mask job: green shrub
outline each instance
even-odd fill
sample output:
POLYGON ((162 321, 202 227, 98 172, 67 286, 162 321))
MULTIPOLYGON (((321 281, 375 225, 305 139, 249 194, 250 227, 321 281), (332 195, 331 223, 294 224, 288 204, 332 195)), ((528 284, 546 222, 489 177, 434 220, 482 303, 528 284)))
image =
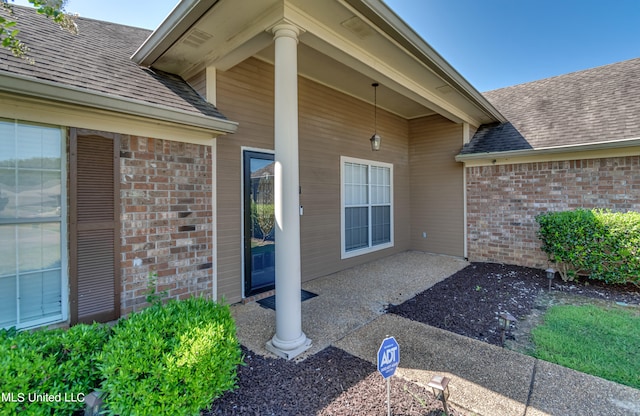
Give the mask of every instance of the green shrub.
POLYGON ((574 211, 544 213, 535 218, 539 225, 538 237, 542 240, 541 248, 548 256, 549 260, 556 263, 562 277, 566 281, 572 280, 578 275, 586 275, 593 279, 603 280, 608 283, 629 283, 640 284, 640 212, 615 213, 605 210, 593 210, 579 209, 574 211))
POLYGON ((110 328, 97 324, 91 325, 77 325, 67 330, 61 329, 18 332, 14 330, 0 330, 0 391, 6 395, 13 393, 12 400, 7 396, 0 401, 0 414, 13 414, 36 415, 55 414, 68 415, 84 407, 82 398, 100 385, 100 376, 96 363, 98 353, 109 337, 110 328), (29 396, 47 394, 46 398, 29 396))
POLYGON ((192 298, 184 301, 170 301, 166 305, 156 304, 120 322, 114 329, 114 334, 103 350, 100 365, 104 378, 102 389, 109 414, 115 415, 197 415, 201 409, 209 408, 215 398, 236 387, 236 368, 242 361, 241 351, 236 338, 235 325, 228 307, 200 298, 192 298))

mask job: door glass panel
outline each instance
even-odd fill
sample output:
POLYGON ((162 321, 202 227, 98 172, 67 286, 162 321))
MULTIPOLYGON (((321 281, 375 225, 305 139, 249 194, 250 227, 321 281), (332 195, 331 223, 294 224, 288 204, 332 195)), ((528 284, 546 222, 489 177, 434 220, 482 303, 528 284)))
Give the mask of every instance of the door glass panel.
POLYGON ((274 166, 273 155, 254 152, 245 152, 245 263, 245 295, 249 295, 272 289, 275 283, 275 222, 274 199, 274 166))

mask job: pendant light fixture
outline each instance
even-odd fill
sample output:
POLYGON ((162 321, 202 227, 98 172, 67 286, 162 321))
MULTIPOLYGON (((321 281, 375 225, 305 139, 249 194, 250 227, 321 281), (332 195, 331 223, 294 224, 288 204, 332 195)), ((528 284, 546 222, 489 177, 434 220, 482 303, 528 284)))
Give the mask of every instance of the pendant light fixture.
POLYGON ((370 138, 371 146, 372 151, 379 151, 381 143, 381 137, 377 133, 377 88, 379 84, 375 82, 371 84, 374 88, 374 135, 370 138))

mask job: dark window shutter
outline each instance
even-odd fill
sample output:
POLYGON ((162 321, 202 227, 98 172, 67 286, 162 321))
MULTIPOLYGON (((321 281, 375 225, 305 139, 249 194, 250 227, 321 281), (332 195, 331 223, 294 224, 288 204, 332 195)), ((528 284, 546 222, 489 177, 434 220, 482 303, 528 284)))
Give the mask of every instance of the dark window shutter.
POLYGON ((71 324, 81 322, 104 322, 117 319, 120 313, 119 216, 119 135, 99 132, 71 129, 70 154, 70 248, 71 324))

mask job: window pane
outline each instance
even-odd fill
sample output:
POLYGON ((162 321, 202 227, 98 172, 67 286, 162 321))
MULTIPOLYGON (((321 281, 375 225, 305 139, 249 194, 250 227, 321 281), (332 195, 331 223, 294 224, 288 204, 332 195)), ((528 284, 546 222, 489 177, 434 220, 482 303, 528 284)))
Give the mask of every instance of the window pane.
POLYGON ((344 185, 345 193, 345 206, 368 204, 368 194, 367 189, 368 185, 367 174, 367 166, 353 163, 345 163, 345 187, 344 185))
POLYGON ((372 195, 371 200, 372 204, 390 204, 390 168, 382 167, 371 166, 372 175, 371 186, 372 195))
POLYGON ((390 211, 391 213, 390 206, 376 206, 372 208, 372 245, 376 245, 391 242, 390 211))
POLYGON ((16 284, 15 274, 10 276, 0 277, 0 328, 13 326, 16 324, 17 316, 16 301, 17 303, 16 284))
POLYGON ((18 162, 18 166, 22 168, 49 169, 60 169, 61 147, 61 142, 62 138, 60 129, 31 125, 23 125, 19 124, 17 130, 17 136, 19 139, 19 145, 17 149, 18 162))
POLYGON ((15 239, 16 225, 0 225, 0 276, 13 275, 16 273, 16 243, 15 239))
POLYGON ((60 227, 60 223, 43 223, 41 224, 26 224, 18 226, 19 273, 47 269, 61 268, 60 227))
POLYGON ((0 149, 3 149, 0 152, 0 167, 15 167, 16 151, 15 145, 16 147, 15 131, 16 127, 15 122, 0 121, 0 149))
POLYGON ((61 175, 59 171, 18 170, 17 199, 17 210, 19 218, 50 217, 58 217, 60 214, 61 192, 61 175))
POLYGON ((57 315, 61 313, 61 283, 60 270, 25 274, 20 276, 20 319, 22 322, 57 315))
POLYGON ((60 128, 23 124, 16 122, 0 121, 0 217, 5 223, 0 228, 0 326, 28 326, 31 321, 58 316, 62 313, 62 252, 61 248, 62 230, 62 199, 64 183, 62 179, 62 157, 64 136, 60 128), (27 218, 47 218, 47 222, 23 223, 27 218), (13 218, 22 221, 7 224, 13 218))
POLYGON ((9 169, 0 167, 0 218, 16 218, 16 211, 15 207, 16 203, 15 199, 16 191, 15 187, 16 183, 16 171, 12 168, 9 169))
POLYGON ((345 208, 345 250, 348 251, 366 247, 368 247, 368 208, 364 207, 360 207, 356 208, 345 208))

